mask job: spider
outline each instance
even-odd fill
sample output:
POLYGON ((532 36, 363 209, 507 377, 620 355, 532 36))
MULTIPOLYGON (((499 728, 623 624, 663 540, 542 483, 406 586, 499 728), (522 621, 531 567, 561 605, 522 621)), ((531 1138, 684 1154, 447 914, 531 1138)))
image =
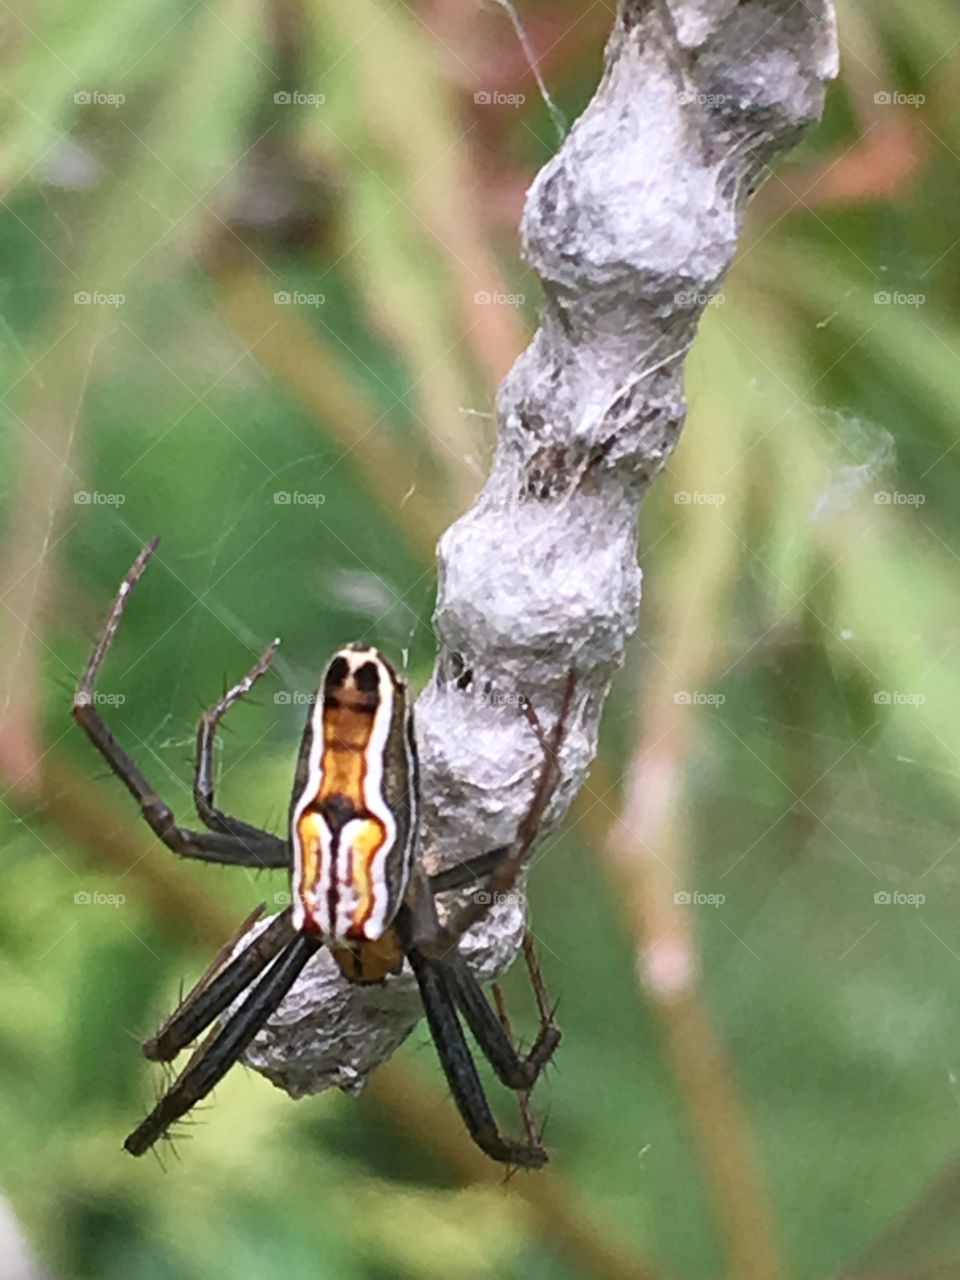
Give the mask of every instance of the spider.
POLYGON ((517 1054, 504 1016, 495 1012, 457 947, 461 936, 488 910, 484 903, 513 886, 556 784, 558 749, 574 688, 570 675, 554 730, 548 738, 531 708, 525 708, 545 755, 529 812, 519 826, 516 841, 428 877, 417 854, 419 788, 416 749, 406 685, 378 650, 354 643, 331 658, 313 701, 299 751, 285 840, 223 812, 214 804, 213 759, 216 729, 229 708, 268 671, 280 641, 273 641, 247 675, 201 716, 197 736, 193 794, 205 832, 185 829, 114 736, 97 710, 95 683, 126 606, 157 545, 156 538, 142 549, 122 582, 74 696, 73 716, 140 806, 142 815, 159 840, 178 855, 251 868, 288 868, 291 876, 291 904, 235 955, 227 943, 202 978, 142 1050, 150 1060, 168 1062, 213 1027, 155 1107, 124 1141, 127 1152, 140 1156, 216 1086, 276 1010, 311 957, 326 944, 345 978, 357 984, 381 982, 409 961, 443 1071, 470 1136, 492 1160, 527 1168, 540 1168, 549 1158, 525 1109, 526 1095, 561 1040, 528 944, 524 948, 538 1004, 541 1028, 527 1056, 517 1054), (461 1025, 461 1016, 502 1084, 519 1092, 527 1130, 527 1142, 503 1136, 496 1125, 461 1025), (452 908, 441 926, 434 895, 480 882, 490 890, 452 908), (220 1024, 221 1016, 246 993, 241 1003, 220 1024))

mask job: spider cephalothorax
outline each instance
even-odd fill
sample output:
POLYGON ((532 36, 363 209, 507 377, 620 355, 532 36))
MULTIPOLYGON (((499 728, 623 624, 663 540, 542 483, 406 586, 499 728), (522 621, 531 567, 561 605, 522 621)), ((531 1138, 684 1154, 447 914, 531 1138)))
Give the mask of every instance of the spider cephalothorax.
POLYGON ((167 1062, 213 1026, 172 1085, 124 1143, 129 1152, 140 1155, 220 1081, 279 1005, 317 949, 327 945, 345 977, 355 983, 381 982, 408 960, 418 984, 427 1020, 454 1099, 474 1140, 492 1159, 533 1168, 548 1158, 531 1123, 526 1143, 501 1136, 491 1113, 460 1023, 462 1015, 501 1082, 525 1094, 560 1041, 529 945, 524 946, 541 1016, 541 1029, 530 1052, 522 1059, 457 947, 463 932, 483 914, 479 893, 440 924, 434 900, 437 893, 483 881, 496 892, 504 892, 516 879, 556 780, 557 751, 573 689, 569 679, 553 735, 548 739, 527 707, 527 713, 544 749, 544 766, 514 846, 497 849, 428 878, 417 856, 418 772, 412 718, 405 683, 377 649, 352 644, 333 655, 314 698, 299 752, 286 839, 222 813, 214 804, 213 749, 218 724, 229 708, 267 672, 279 642, 273 642, 247 675, 200 718, 193 798, 206 831, 185 830, 116 740, 97 711, 94 684, 129 597, 155 549, 156 540, 145 547, 124 579, 74 698, 73 715, 142 808, 144 818, 162 842, 179 855, 256 868, 287 868, 291 877, 291 905, 233 954, 227 947, 143 1050, 149 1059, 167 1062))

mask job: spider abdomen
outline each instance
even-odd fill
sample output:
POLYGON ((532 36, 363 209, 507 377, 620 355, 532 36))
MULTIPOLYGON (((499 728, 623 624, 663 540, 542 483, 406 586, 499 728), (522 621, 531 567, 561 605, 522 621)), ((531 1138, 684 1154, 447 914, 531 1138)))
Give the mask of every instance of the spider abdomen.
POLYGON ((303 737, 291 816, 291 839, 294 851, 293 890, 295 927, 334 943, 369 942, 382 938, 403 901, 409 879, 416 831, 416 769, 405 684, 376 649, 353 646, 339 651, 331 660, 321 684, 303 737))

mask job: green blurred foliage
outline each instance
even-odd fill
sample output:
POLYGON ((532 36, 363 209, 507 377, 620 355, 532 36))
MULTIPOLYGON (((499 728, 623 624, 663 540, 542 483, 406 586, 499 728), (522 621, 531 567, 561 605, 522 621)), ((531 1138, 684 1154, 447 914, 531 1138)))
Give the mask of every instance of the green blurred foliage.
MULTIPOLYGON (((749 213, 740 257, 705 319, 689 367, 690 422, 640 522, 645 598, 639 635, 606 718, 599 775, 533 879, 533 924, 566 1032, 558 1068, 536 1091, 559 1175, 666 1276, 723 1275, 721 1236, 697 1137, 651 1001, 636 979, 636 942, 598 848, 647 715, 665 706, 686 721, 680 816, 689 842, 675 885, 726 897, 721 908, 692 907, 704 999, 726 1049, 789 1276, 831 1276, 880 1237, 954 1156, 959 1033, 957 647, 958 197, 960 17, 946 0, 841 5, 845 66, 821 127, 770 181, 749 213), (922 908, 876 904, 875 893, 923 894, 922 908), (691 708, 674 700, 689 688, 723 697, 691 708), (880 293, 923 295, 922 305, 877 302, 880 293), (924 95, 919 106, 874 101, 892 93, 924 95)), ((555 143, 504 13, 384 4, 57 4, 7 9, 3 149, 0 478, 7 731, 23 735, 20 707, 39 717, 39 748, 71 769, 135 840, 131 810, 68 720, 69 692, 119 577, 149 535, 163 538, 103 673, 117 730, 185 817, 195 717, 276 633, 283 636, 276 688, 307 691, 332 648, 357 637, 409 654, 411 680, 422 684, 432 663, 433 539, 476 489, 492 444, 493 377, 535 324, 535 282, 517 256, 518 195, 555 143), (507 317, 472 300, 498 281, 527 301, 507 317), (524 92, 520 107, 475 105, 476 91, 524 92), (76 302, 82 293, 124 295, 121 305, 76 302)), ((0 812, 5 878, 0 907, 0 1182, 34 1247, 55 1276, 131 1280, 597 1275, 557 1253, 515 1187, 466 1183, 371 1102, 330 1095, 295 1104, 252 1073, 232 1072, 170 1166, 128 1160, 119 1143, 159 1084, 134 1042, 160 1018, 222 940, 169 913, 133 852, 126 870, 98 858, 56 791, 30 794, 12 765, 0 812), (77 892, 124 895, 119 907, 74 904, 77 892)), ((282 827, 302 711, 268 693, 237 710, 222 745, 223 799, 251 821, 282 827)), ((593 90, 609 13, 569 0, 521 8, 559 108, 572 119, 593 90)), ((904 1276, 960 1274, 956 1216, 935 1203, 882 1258, 904 1276)), ((194 895, 231 919, 283 887, 283 879, 181 864, 174 872, 194 895)), ((413 1082, 442 1087, 423 1028, 398 1055, 413 1082)), ((525 983, 510 975, 511 1005, 525 1007, 525 983)))

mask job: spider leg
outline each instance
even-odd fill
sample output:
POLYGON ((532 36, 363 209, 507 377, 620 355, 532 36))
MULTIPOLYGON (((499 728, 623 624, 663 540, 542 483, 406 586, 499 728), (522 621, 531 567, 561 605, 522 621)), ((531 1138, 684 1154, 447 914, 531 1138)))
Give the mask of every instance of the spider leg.
POLYGON ((502 846, 445 869, 429 877, 430 888, 433 894, 466 887, 491 875, 510 854, 510 846, 502 846))
POLYGON ((255 986, 242 1005, 216 1034, 202 1044, 175 1082, 149 1114, 126 1139, 124 1146, 132 1155, 142 1155, 166 1132, 169 1127, 209 1093, 242 1055, 260 1029, 280 1004, 307 962, 321 944, 318 939, 299 933, 255 986))
POLYGON ((499 1015, 491 1006, 480 984, 458 951, 451 953, 441 965, 449 991, 474 1035, 481 1050, 502 1083, 511 1089, 525 1091, 532 1087, 544 1065, 550 1060, 560 1043, 561 1033, 548 1007, 541 1006, 541 1025, 539 1033, 528 1054, 521 1059, 499 1015))
POLYGON ((408 956, 417 980, 426 1016, 444 1073, 461 1116, 474 1141, 488 1156, 499 1162, 532 1169, 542 1167, 548 1160, 547 1152, 537 1143, 523 1143, 502 1136, 492 1115, 457 1015, 455 1003, 442 966, 435 963, 416 948, 410 948, 408 956))
POLYGON ((213 756, 218 725, 233 703, 250 691, 253 686, 268 670, 279 645, 279 640, 274 639, 245 677, 225 693, 222 698, 202 715, 197 730, 193 795, 198 815, 203 823, 211 830, 253 842, 276 842, 284 847, 284 861, 281 865, 289 865, 289 848, 286 842, 257 827, 222 812, 214 803, 214 761, 213 756))
MULTIPOLYGON (((551 1003, 547 994, 532 936, 528 930, 524 936, 522 946, 525 962, 539 1012, 541 1031, 538 1042, 547 1028, 554 1027, 555 1045, 559 1043, 561 1032, 554 1024, 556 1005, 551 1003)), ((528 1092, 520 1092, 518 1099, 519 1109, 530 1141, 540 1141, 543 1129, 538 1129, 531 1111, 528 1092)), ((492 991, 502 1026, 507 1037, 513 1043, 510 1023, 501 988, 494 983, 492 991)), ((549 1053, 541 1065, 550 1060, 549 1053)), ((536 1041, 531 1056, 536 1048, 536 1041)))
POLYGON ((118 743, 96 708, 95 680, 118 628, 129 594, 140 578, 157 545, 156 538, 144 547, 121 584, 102 631, 75 693, 72 708, 74 718, 140 806, 143 817, 160 840, 175 853, 212 862, 257 867, 288 867, 287 843, 265 833, 249 839, 219 832, 210 834, 188 830, 178 825, 170 808, 149 784, 132 759, 118 743))
POLYGON ((522 948, 525 962, 533 991, 535 996, 542 1025, 553 1022, 556 1010, 556 1004, 551 1005, 546 990, 539 962, 535 949, 532 935, 527 930, 523 937, 522 948))
POLYGON ((290 920, 290 908, 280 914, 241 952, 226 963, 235 944, 247 931, 261 911, 261 906, 252 918, 248 917, 237 933, 220 951, 209 968, 155 1035, 146 1040, 143 1045, 144 1056, 153 1061, 170 1061, 212 1023, 260 974, 293 939, 294 930, 290 920))
POLYGON ((485 903, 478 894, 472 900, 455 906, 429 948, 430 954, 439 959, 453 948, 466 931, 486 915, 489 903, 498 896, 509 893, 522 871, 526 857, 537 836, 541 820, 557 784, 559 773, 559 753, 575 689, 575 673, 571 669, 566 681, 560 709, 551 734, 545 732, 533 708, 527 703, 524 710, 543 750, 543 763, 530 806, 518 828, 517 841, 507 856, 501 860, 491 874, 485 903))
MULTIPOLYGON (((518 1107, 528 1140, 532 1143, 542 1144, 542 1132, 538 1127, 531 1108, 529 1091, 518 1091, 516 1095, 518 1107)), ((513 1034, 502 990, 499 984, 491 984, 491 991, 503 1030, 511 1044, 514 1044, 513 1034)))

